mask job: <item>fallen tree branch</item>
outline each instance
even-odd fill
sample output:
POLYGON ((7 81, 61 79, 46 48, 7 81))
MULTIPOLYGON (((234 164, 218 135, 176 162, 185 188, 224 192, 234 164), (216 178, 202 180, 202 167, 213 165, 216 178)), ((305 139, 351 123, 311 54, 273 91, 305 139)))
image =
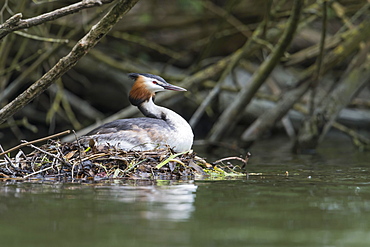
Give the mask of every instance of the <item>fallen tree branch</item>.
POLYGON ((78 41, 69 54, 59 60, 57 64, 15 99, 0 110, 0 123, 4 122, 8 118, 13 115, 49 87, 53 83, 70 69, 93 47, 101 40, 122 17, 126 13, 135 5, 138 0, 119 0, 113 8, 95 25, 91 29, 82 39, 78 41))
POLYGON ((321 141, 332 126, 335 120, 338 116, 341 110, 347 106, 351 100, 368 82, 370 78, 370 59, 367 58, 370 45, 366 45, 352 61, 352 63, 348 68, 342 79, 338 84, 338 85, 314 112, 310 118, 305 121, 300 129, 294 144, 294 151, 299 152, 307 150, 314 150, 321 141))
MULTIPOLYGON (((56 53, 59 49, 63 47, 63 43, 58 43, 53 45, 53 46, 41 51, 41 55, 35 52, 37 59, 33 61, 33 63, 23 70, 21 74, 12 81, 9 84, 0 94, 0 103, 6 103, 9 99, 13 98, 19 88, 24 85, 26 80, 28 80, 42 63, 49 59, 51 55, 56 53)), ((84 26, 78 26, 67 33, 64 37, 65 39, 69 39, 79 33, 84 31, 84 26)), ((101 14, 97 13, 87 21, 86 25, 91 25, 101 14)), ((9 71, 16 69, 17 66, 21 65, 17 64, 9 71)), ((32 61, 32 59, 28 61, 32 61)))
MULTIPOLYGON (((62 89, 62 93, 64 100, 66 100, 71 106, 77 110, 78 114, 82 114, 81 115, 94 120, 98 119, 102 119, 104 117, 103 113, 102 113, 96 109, 94 107, 84 100, 83 100, 74 94, 69 91, 65 89, 62 89)), ((58 89, 54 84, 50 89, 51 92, 56 95, 58 93, 58 89)))
POLYGON ((5 103, 12 97, 14 97, 20 87, 24 85, 25 80, 29 78, 44 61, 50 58, 50 56, 58 50, 61 46, 62 45, 58 45, 50 48, 46 51, 40 55, 38 57, 35 61, 22 71, 22 73, 17 77, 5 88, 0 93, 0 103, 4 104, 5 103))
POLYGON ((356 131, 336 122, 332 122, 332 127, 344 133, 350 137, 351 137, 353 143, 359 150, 364 151, 370 151, 370 139, 366 138, 365 136, 361 135, 357 132, 356 131))
POLYGON ((253 33, 251 38, 247 40, 243 47, 234 52, 231 56, 230 62, 228 63, 227 67, 223 70, 222 74, 218 80, 217 84, 213 88, 207 96, 202 102, 190 119, 189 124, 194 128, 202 116, 206 109, 212 101, 219 93, 224 82, 226 77, 230 74, 235 67, 237 65, 241 58, 248 56, 257 49, 258 45, 254 40, 261 34, 263 25, 260 25, 253 33))
POLYGON ((226 21, 234 27, 243 35, 247 38, 251 38, 252 34, 251 30, 238 19, 230 13, 225 10, 225 9, 220 7, 208 0, 207 1, 203 1, 201 2, 203 6, 214 13, 222 18, 225 18, 226 21))
POLYGON ((61 8, 41 15, 34 17, 22 20, 22 14, 18 13, 14 15, 7 20, 2 24, 0 26, 0 40, 10 33, 17 30, 28 28, 34 26, 39 25, 48 21, 54 20, 67 15, 75 13, 83 9, 89 8, 100 5, 110 3, 114 0, 83 0, 83 1, 61 8))
MULTIPOLYGON (((253 141, 257 139, 265 133, 269 129, 273 127, 291 108, 302 96, 308 89, 310 85, 313 73, 315 69, 315 64, 305 70, 297 81, 297 87, 285 93, 281 100, 276 105, 276 106, 262 114, 258 119, 254 121, 242 135, 242 141, 253 141)), ((322 73, 326 72, 345 59, 356 49, 357 49, 361 41, 368 39, 370 33, 366 31, 369 24, 370 26, 370 20, 366 20, 359 25, 357 29, 353 29, 351 33, 344 42, 339 45, 332 51, 326 55, 323 64, 322 73)))
POLYGON ((326 41, 327 23, 327 2, 323 0, 322 5, 322 25, 321 36, 319 44, 319 53, 317 58, 316 61, 315 69, 314 78, 311 83, 311 95, 309 105, 310 105, 309 110, 311 114, 313 114, 315 106, 315 100, 318 88, 318 86, 321 80, 322 74, 322 64, 324 57, 324 50, 326 41))
POLYGON ((302 0, 295 0, 288 26, 283 35, 272 54, 262 63, 258 70, 254 73, 250 84, 242 89, 235 100, 221 115, 212 129, 209 138, 210 141, 213 142, 217 141, 223 137, 228 129, 233 129, 229 126, 235 125, 240 119, 242 115, 240 113, 252 99, 254 95, 258 90, 267 78, 276 65, 280 60, 290 43, 293 38, 294 34, 299 22, 300 13, 302 8, 303 2, 302 0))

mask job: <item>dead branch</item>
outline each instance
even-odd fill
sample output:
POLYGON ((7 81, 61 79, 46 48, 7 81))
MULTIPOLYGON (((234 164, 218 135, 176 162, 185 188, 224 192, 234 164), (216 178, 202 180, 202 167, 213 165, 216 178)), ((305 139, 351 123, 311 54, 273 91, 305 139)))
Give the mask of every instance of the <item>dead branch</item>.
POLYGON ((258 45, 254 40, 253 38, 257 39, 261 33, 263 25, 260 25, 253 33, 252 38, 247 40, 243 47, 234 52, 231 56, 230 62, 224 70, 217 83, 210 92, 200 105, 193 115, 189 122, 189 123, 193 128, 197 124, 206 109, 213 99, 218 95, 221 90, 221 87, 226 78, 231 72, 238 63, 241 58, 248 56, 256 49, 258 45))
POLYGON ((338 85, 329 96, 322 102, 321 106, 317 108, 312 116, 304 122, 295 141, 294 148, 296 152, 304 150, 312 150, 316 148, 320 141, 322 141, 327 132, 332 126, 340 111, 349 104, 351 100, 363 86, 367 84, 370 78, 370 61, 367 57, 370 45, 366 45, 362 50, 353 60, 353 62, 349 67, 347 71, 338 85))
POLYGON ((0 40, 10 33, 17 30, 28 28, 34 26, 39 25, 48 21, 54 20, 64 16, 72 14, 80 11, 80 10, 97 6, 104 4, 110 3, 114 0, 83 0, 83 1, 61 8, 41 15, 34 17, 22 20, 22 14, 20 13, 15 14, 2 24, 0 26, 0 40))
MULTIPOLYGON (((318 55, 320 51, 320 44, 316 44, 314 45, 309 47, 305 49, 299 51, 295 53, 290 56, 288 61, 284 64, 287 66, 295 65, 303 62, 318 55)), ((340 44, 340 42, 344 39, 349 35, 351 35, 351 29, 344 31, 346 30, 345 26, 349 26, 353 27, 353 24, 349 24, 351 25, 342 26, 338 32, 333 36, 332 37, 328 37, 325 41, 325 50, 327 50, 335 47, 340 44)), ((369 9, 370 5, 370 3, 367 3, 355 13, 350 20, 351 23, 353 23, 357 20, 359 16, 363 15, 369 9)), ((338 17, 340 17, 341 18, 339 13, 338 17)))
POLYGON ((138 0, 119 0, 116 4, 97 24, 93 26, 89 32, 80 40, 77 43, 69 54, 59 60, 59 62, 43 76, 15 99, 0 110, 0 123, 4 122, 6 119, 14 114, 49 87, 55 80, 59 78, 70 69, 93 47, 101 40, 122 17, 126 13, 135 5, 138 0))
MULTIPOLYGON (((258 119, 254 121, 242 135, 242 141, 252 141, 257 139, 283 117, 308 89, 311 82, 311 76, 315 68, 315 64, 305 70, 298 79, 296 85, 298 85, 296 88, 286 92, 282 98, 275 107, 262 114, 258 119)), ((366 20, 358 26, 357 29, 353 29, 351 33, 346 40, 325 56, 323 64, 322 73, 324 73, 348 57, 351 53, 357 49, 361 41, 368 39, 370 32, 367 32, 367 28, 370 24, 370 20, 366 20)))
MULTIPOLYGON (((212 90, 202 102, 190 119, 189 124, 194 128, 204 113, 206 109, 211 103, 214 98, 220 93, 221 89, 224 90, 223 86, 223 82, 225 81, 226 76, 228 76, 235 67, 237 65, 238 65, 241 58, 246 58, 251 55, 251 53, 257 50, 267 42, 261 43, 261 39, 259 37, 263 31, 267 24, 266 20, 260 24, 253 33, 251 38, 243 45, 243 47, 234 52, 231 56, 230 62, 223 72, 221 76, 218 80, 216 84, 212 86, 212 90)), ((267 35, 269 40, 273 40, 280 36, 284 28, 278 30, 277 32, 275 30, 267 35)))
MULTIPOLYGON (((9 84, 4 90, 0 92, 0 103, 3 103, 14 95, 21 86, 23 86, 24 82, 30 78, 34 73, 39 66, 48 59, 49 59, 51 55, 56 53, 63 45, 62 43, 58 43, 49 48, 45 51, 42 51, 41 54, 35 53, 38 57, 32 64, 22 71, 22 73, 9 84)), ((68 39, 83 31, 84 26, 80 26, 77 28, 75 28, 65 35, 66 39, 68 39)), ((96 20, 99 14, 95 14, 87 23, 91 23, 96 20)), ((19 64, 15 65, 19 67, 19 64)))
POLYGON ((47 50, 47 51, 43 53, 29 66, 16 78, 1 92, 0 93, 0 102, 3 103, 7 101, 10 97, 16 93, 18 89, 22 86, 25 80, 29 78, 34 71, 46 60, 50 58, 51 54, 56 53, 57 49, 61 47, 61 45, 57 45, 59 46, 54 46, 47 50))
POLYGON ((246 27, 242 22, 232 15, 226 11, 222 8, 218 6, 210 1, 206 0, 208 1, 202 1, 203 6, 205 7, 214 13, 220 16, 220 17, 225 18, 227 22, 233 26, 243 35, 248 38, 252 36, 252 33, 249 28, 246 28, 246 27))
MULTIPOLYGON (((289 57, 289 60, 283 65, 289 66, 296 65, 302 63, 307 60, 316 57, 320 52, 320 44, 316 44, 314 45, 309 47, 305 49, 299 51, 293 54, 289 57)), ((325 44, 325 50, 331 49, 332 48, 338 45, 342 41, 342 37, 347 35, 344 34, 346 33, 340 33, 326 39, 325 44)), ((346 31, 349 32, 351 31, 346 31)))
POLYGON ((370 151, 370 139, 365 137, 366 136, 361 135, 356 131, 336 122, 333 122, 332 127, 344 133, 350 137, 352 138, 353 143, 359 150, 363 151, 368 150, 366 151, 370 151))
MULTIPOLYGON (((100 62, 102 62, 113 68, 123 71, 127 72, 128 71, 132 72, 133 71, 141 71, 143 67, 140 67, 136 64, 131 61, 118 61, 101 51, 97 50, 92 50, 89 54, 89 55, 100 62)), ((161 73, 157 70, 149 70, 148 73, 159 74, 161 73)))
POLYGON ((311 84, 311 90, 310 109, 309 107, 310 113, 313 113, 315 106, 315 101, 317 90, 318 85, 321 79, 322 73, 322 64, 324 56, 324 49, 326 41, 327 20, 327 2, 323 0, 322 5, 322 25, 321 36, 319 46, 319 52, 318 56, 316 60, 315 72, 314 77, 311 84))
MULTIPOLYGON (((22 71, 22 73, 9 84, 0 94, 0 103, 6 102, 10 98, 11 98, 24 83, 27 80, 31 77, 39 66, 48 59, 49 59, 51 55, 56 53, 64 44, 62 43, 58 43, 50 47, 45 50, 40 51, 40 53, 35 53, 36 60, 32 64, 22 71)), ((64 38, 69 39, 82 31, 84 27, 83 26, 79 26, 71 30, 64 38)), ((14 65, 7 69, 7 71, 15 70, 15 67, 22 66, 15 61, 12 61, 14 65)), ((89 24, 95 21, 100 14, 96 14, 86 23, 89 24)), ((34 60, 32 56, 28 58, 22 63, 34 60)), ((22 49, 19 49, 19 52, 23 52, 22 49)), ((9 40, 4 40, 5 43, 9 40)), ((7 49, 10 50, 12 49, 7 49)))
MULTIPOLYGON (((335 121, 332 123, 332 127, 338 130, 352 138, 354 145, 358 147, 361 150, 370 150, 370 139, 366 138, 365 136, 361 135, 353 129, 347 127, 335 121)), ((306 115, 310 114, 306 106, 300 103, 297 103, 293 105, 292 109, 305 115, 306 115)), ((258 93, 257 97, 261 99, 263 99, 274 102, 274 103, 278 102, 278 101, 277 97, 275 97, 258 93)), ((305 85, 308 86, 308 84, 305 85)), ((248 136, 251 137, 253 136, 248 136)))
MULTIPOLYGON (((74 108, 78 111, 78 113, 86 117, 94 120, 98 119, 102 119, 104 115, 99 111, 93 107, 87 102, 77 96, 69 91, 65 89, 64 88, 62 94, 69 103, 74 108)), ((58 88, 53 85, 53 86, 50 87, 50 89, 53 94, 57 94, 58 90, 58 88)))
POLYGON ((112 37, 118 38, 124 40, 135 43, 158 52, 159 53, 164 54, 174 59, 175 60, 182 59, 180 58, 184 55, 183 54, 172 50, 161 45, 144 38, 126 33, 124 32, 116 32, 118 31, 111 33, 112 37))
POLYGON ((341 19, 344 24, 344 26, 348 28, 349 29, 355 28, 354 26, 346 15, 345 16, 344 6, 337 2, 333 2, 332 4, 331 2, 331 7, 339 18, 341 19))
POLYGON ((269 75, 278 62, 293 38, 294 34, 299 22, 300 14, 303 5, 303 1, 299 0, 295 0, 288 26, 283 35, 272 54, 263 62, 257 71, 256 71, 251 79, 251 83, 247 86, 242 89, 235 100, 222 114, 212 129, 209 138, 209 140, 213 142, 218 140, 222 138, 222 137, 228 129, 240 120, 242 114, 239 114, 245 106, 250 102, 254 95, 269 75))

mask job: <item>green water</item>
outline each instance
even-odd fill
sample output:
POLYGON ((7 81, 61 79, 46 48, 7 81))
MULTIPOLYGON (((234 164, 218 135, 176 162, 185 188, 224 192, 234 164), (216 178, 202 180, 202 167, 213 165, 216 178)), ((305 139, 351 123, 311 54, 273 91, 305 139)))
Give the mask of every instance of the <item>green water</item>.
POLYGON ((23 182, 0 182, 0 232, 1 246, 190 246, 362 246, 370 246, 370 195, 369 162, 370 154, 355 151, 350 144, 332 142, 323 147, 318 155, 291 155, 287 146, 277 141, 259 144, 251 150, 253 156, 247 170, 263 175, 252 175, 243 179, 218 181, 160 181, 154 184, 142 181, 130 182, 118 181, 84 184, 77 183, 23 182))

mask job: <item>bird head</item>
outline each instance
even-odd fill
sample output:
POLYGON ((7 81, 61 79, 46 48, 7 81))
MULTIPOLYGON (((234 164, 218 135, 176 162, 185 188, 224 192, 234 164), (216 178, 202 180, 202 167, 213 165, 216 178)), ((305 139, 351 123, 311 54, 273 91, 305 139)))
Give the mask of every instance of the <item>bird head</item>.
POLYGON ((156 75, 140 73, 131 73, 127 75, 135 81, 129 95, 129 99, 132 105, 138 106, 145 101, 147 101, 154 96, 156 92, 165 91, 187 91, 186 89, 173 85, 167 82, 161 77, 156 75))

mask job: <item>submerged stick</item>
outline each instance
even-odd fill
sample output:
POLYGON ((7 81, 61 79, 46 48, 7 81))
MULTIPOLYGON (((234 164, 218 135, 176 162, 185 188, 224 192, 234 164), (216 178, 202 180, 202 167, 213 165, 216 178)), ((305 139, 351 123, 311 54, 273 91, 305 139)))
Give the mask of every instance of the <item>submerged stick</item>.
POLYGON ((242 162, 243 162, 243 164, 242 168, 244 168, 246 166, 251 155, 252 154, 248 152, 246 155, 245 159, 238 157, 226 157, 218 160, 214 162, 211 163, 214 164, 215 166, 215 164, 230 160, 238 160, 242 162))

